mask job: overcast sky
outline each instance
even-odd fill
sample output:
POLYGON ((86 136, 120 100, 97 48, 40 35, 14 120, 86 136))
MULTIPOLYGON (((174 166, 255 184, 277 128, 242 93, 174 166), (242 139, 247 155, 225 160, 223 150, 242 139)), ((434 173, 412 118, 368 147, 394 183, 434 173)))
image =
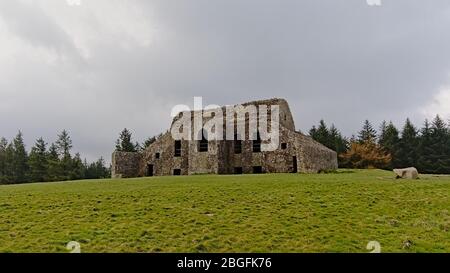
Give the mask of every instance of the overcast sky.
POLYGON ((425 117, 432 118, 436 113, 450 119, 450 0, 382 0, 382 7, 369 7, 365 0, 186 0, 81 0, 81 6, 71 6, 64 0, 0 0, 0 135, 11 139, 21 128, 29 149, 36 138, 42 136, 50 143, 61 129, 68 129, 74 142, 74 149, 90 160, 103 156, 109 161, 118 133, 125 127, 132 129, 137 140, 141 141, 146 137, 169 129, 171 108, 179 103, 193 104, 193 96, 203 96, 206 104, 231 104, 263 98, 282 97, 289 101, 298 130, 306 131, 321 119, 334 124, 348 136, 360 129, 363 119, 368 119, 378 126, 383 119, 392 120, 399 126, 408 116, 419 126, 425 117))

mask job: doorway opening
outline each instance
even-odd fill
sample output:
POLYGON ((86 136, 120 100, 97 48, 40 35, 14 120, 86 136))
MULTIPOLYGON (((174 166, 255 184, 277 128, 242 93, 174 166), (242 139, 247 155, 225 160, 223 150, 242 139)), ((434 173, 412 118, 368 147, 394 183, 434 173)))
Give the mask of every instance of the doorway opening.
POLYGON ((297 158, 295 155, 293 158, 293 169, 292 173, 297 173, 298 171, 298 167, 297 158))
POLYGON ((147 176, 150 177, 154 176, 154 165, 150 164, 148 164, 147 167, 147 176))

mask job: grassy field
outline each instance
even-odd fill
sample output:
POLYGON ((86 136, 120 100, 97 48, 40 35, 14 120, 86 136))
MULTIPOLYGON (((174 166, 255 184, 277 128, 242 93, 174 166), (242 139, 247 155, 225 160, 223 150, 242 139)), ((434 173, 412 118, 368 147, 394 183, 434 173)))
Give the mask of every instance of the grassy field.
POLYGON ((383 252, 450 252, 450 177, 423 176, 419 181, 405 181, 395 180, 391 172, 372 170, 368 171, 340 171, 334 174, 306 175, 289 174, 275 175, 165 177, 121 180, 106 180, 6 186, 0 186, 0 252, 68 252, 65 247, 69 241, 79 241, 82 252, 368 252, 365 247, 369 241, 379 241, 383 252))

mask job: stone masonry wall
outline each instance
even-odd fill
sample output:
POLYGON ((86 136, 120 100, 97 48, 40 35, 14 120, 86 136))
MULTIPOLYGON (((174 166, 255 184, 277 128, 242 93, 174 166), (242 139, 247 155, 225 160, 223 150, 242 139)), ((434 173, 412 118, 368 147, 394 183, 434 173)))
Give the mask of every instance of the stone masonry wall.
MULTIPOLYGON (((247 131, 242 144, 242 153, 234 154, 235 141, 209 141, 208 146, 208 152, 198 152, 198 141, 181 141, 181 156, 175 158, 175 141, 169 131, 152 143, 143 153, 131 153, 117 152, 113 153, 112 166, 112 178, 125 178, 151 175, 158 176, 174 175, 176 169, 182 175, 205 174, 233 174, 236 168, 241 168, 244 174, 253 173, 253 167, 261 167, 264 173, 288 173, 292 172, 307 173, 315 173, 325 170, 335 170, 338 166, 336 153, 307 136, 295 131, 295 125, 287 102, 282 99, 273 99, 242 104, 245 106, 250 104, 259 105, 263 104, 270 105, 275 104, 280 105, 280 136, 279 147, 275 151, 255 153, 253 151, 253 141, 249 140, 249 136, 247 131)), ((172 125, 180 117, 175 117, 172 125)), ((226 126, 224 122, 224 133, 226 133, 226 126)), ((248 117, 246 117, 245 123, 248 123, 248 117)), ((191 112, 192 119, 195 112, 191 112)), ((204 122, 208 121, 207 117, 204 122)))
POLYGON ((139 153, 121 152, 115 151, 112 156, 112 178, 130 178, 139 176, 139 167, 142 160, 142 155, 139 153))
POLYGON ((181 141, 181 157, 175 157, 174 139, 172 137, 169 131, 160 138, 143 152, 142 161, 139 167, 139 176, 147 176, 148 164, 153 165, 154 172, 153 173, 154 176, 162 176, 173 175, 174 169, 181 169, 181 175, 188 175, 189 159, 189 141, 181 141), (157 153, 160 156, 157 159, 157 153))
POLYGON ((334 170, 338 168, 337 153, 328 148, 309 137, 297 132, 295 142, 299 150, 299 165, 302 171, 306 173, 316 173, 322 171, 330 170, 334 170))

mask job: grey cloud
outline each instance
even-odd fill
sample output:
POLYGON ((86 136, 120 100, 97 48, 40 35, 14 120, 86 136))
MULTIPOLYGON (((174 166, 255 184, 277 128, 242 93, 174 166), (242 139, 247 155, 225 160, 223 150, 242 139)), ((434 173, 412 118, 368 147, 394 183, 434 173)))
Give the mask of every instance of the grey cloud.
MULTIPOLYGON (((179 103, 192 103, 192 96, 203 96, 206 104, 231 104, 260 98, 285 97, 290 101, 299 129, 305 131, 321 118, 334 123, 348 135, 358 130, 363 120, 367 118, 375 122, 387 119, 400 123, 408 116, 419 124, 425 116, 418 110, 431 101, 440 88, 449 84, 450 49, 450 3, 444 0, 428 1, 409 0, 383 1, 383 6, 376 8, 367 6, 364 0, 308 0, 300 1, 238 0, 156 1, 135 0, 127 2, 143 12, 157 28, 155 41, 148 46, 133 44, 128 48, 119 47, 121 36, 109 35, 107 40, 89 44, 90 56, 80 61, 75 48, 63 64, 47 65, 25 58, 19 59, 8 79, 0 79, 0 87, 15 90, 15 94, 7 93, 13 105, 25 98, 31 85, 36 97, 33 104, 29 103, 29 115, 22 114, 17 107, 0 113, 9 115, 8 119, 1 117, 1 134, 12 136, 17 128, 22 128, 28 138, 34 138, 41 134, 49 138, 62 128, 68 128, 72 132, 77 150, 90 158, 101 156, 108 157, 119 130, 126 126, 134 129, 138 140, 166 129, 170 121, 169 113, 172 106, 179 103), (36 126, 36 118, 42 121, 42 125, 36 126)), ((37 10, 23 3, 19 6, 11 1, 2 2, 0 15, 10 31, 21 37, 24 43, 63 50, 74 47, 71 41, 75 38, 58 27, 66 9, 55 15, 46 12, 46 2, 41 0, 37 10), (31 22, 21 19, 23 12, 34 18, 31 22)), ((83 1, 84 9, 89 10, 94 3, 116 5, 117 1, 83 1)), ((108 28, 95 27, 104 31, 108 28)))
POLYGON ((77 51, 70 37, 58 26, 58 22, 49 17, 40 6, 32 2, 31 3, 27 3, 20 1, 0 1, 0 16, 6 24, 10 31, 18 37, 24 40, 24 42, 37 47, 42 47, 55 52, 60 55, 65 54, 72 54, 76 55, 77 51))

